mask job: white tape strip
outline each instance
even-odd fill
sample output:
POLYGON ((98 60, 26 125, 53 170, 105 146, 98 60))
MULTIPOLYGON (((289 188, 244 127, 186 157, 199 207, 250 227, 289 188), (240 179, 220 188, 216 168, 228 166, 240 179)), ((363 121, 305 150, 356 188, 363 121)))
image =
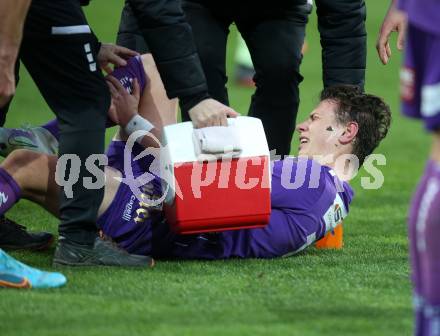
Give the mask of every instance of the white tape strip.
POLYGON ((51 31, 52 35, 67 35, 78 34, 91 33, 91 29, 90 29, 89 25, 78 25, 74 26, 68 26, 56 27, 52 27, 51 31))

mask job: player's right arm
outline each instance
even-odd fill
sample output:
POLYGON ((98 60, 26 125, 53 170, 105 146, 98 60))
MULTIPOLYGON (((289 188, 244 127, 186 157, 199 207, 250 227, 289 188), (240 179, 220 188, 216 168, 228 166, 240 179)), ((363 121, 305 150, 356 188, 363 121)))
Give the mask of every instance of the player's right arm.
POLYGON ((391 49, 389 43, 389 38, 392 32, 398 32, 397 47, 398 51, 403 49, 407 23, 407 19, 405 13, 401 11, 397 8, 397 0, 391 0, 390 6, 384 19, 381 27, 377 41, 376 48, 380 59, 385 66, 387 64, 391 56, 391 49))
POLYGON ((15 92, 15 78, 14 69, 22 37, 25 19, 31 0, 1 0, 0 5, 0 108, 8 102, 15 92))

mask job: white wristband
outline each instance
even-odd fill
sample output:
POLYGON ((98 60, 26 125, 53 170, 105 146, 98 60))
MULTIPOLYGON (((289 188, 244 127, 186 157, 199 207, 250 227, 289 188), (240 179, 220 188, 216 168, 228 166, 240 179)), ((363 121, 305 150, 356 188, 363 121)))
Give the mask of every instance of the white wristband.
MULTIPOLYGON (((144 131, 148 132, 152 130, 155 126, 149 122, 149 121, 137 114, 127 123, 127 124, 124 128, 125 133, 129 136, 135 132, 138 131, 144 131)), ((140 138, 136 139, 136 142, 141 142, 142 138, 141 136, 140 138)))

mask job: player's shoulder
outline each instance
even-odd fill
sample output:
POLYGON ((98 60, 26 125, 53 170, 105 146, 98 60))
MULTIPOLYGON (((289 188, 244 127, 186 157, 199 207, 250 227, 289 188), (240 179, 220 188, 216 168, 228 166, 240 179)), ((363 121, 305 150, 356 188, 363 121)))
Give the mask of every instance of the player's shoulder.
POLYGON ((340 181, 334 172, 330 167, 320 164, 318 161, 304 157, 287 157, 283 160, 277 161, 273 163, 272 180, 272 187, 280 192, 287 193, 289 197, 296 200, 295 203, 300 203, 311 207, 315 207, 319 204, 328 204, 332 202, 339 193, 349 204, 353 196, 353 192, 350 186, 346 182, 340 181))
POLYGON ((272 177, 281 179, 282 185, 286 187, 289 186, 295 189, 306 187, 314 189, 321 189, 326 187, 326 183, 328 183, 331 178, 329 172, 330 168, 322 165, 315 160, 305 157, 296 157, 290 156, 281 160, 273 162, 272 173, 272 177))

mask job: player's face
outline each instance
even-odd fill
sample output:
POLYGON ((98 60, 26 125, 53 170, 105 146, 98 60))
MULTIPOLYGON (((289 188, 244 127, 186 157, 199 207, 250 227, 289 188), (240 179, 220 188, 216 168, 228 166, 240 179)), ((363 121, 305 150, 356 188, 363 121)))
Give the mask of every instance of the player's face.
POLYGON ((296 129, 299 134, 299 139, 300 143, 298 153, 299 156, 306 156, 311 157, 319 155, 328 155, 334 153, 338 143, 337 131, 341 128, 337 123, 335 117, 335 110, 338 105, 334 102, 329 100, 325 100, 320 102, 318 106, 313 110, 305 121, 298 125, 296 129))

